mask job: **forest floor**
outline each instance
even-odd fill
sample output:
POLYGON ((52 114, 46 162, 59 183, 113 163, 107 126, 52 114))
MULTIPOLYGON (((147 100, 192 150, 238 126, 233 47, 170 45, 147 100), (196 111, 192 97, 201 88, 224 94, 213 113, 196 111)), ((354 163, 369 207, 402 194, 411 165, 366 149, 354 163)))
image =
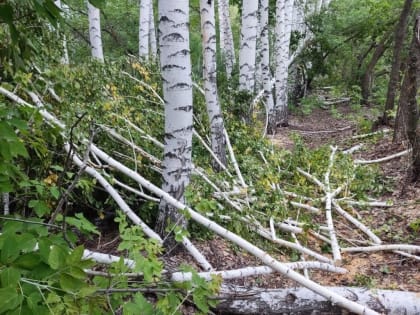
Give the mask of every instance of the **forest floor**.
MULTIPOLYGON (((408 165, 408 155, 379 164, 382 173, 393 189, 379 199, 384 201, 389 200, 393 201, 393 206, 388 208, 367 208, 358 211, 365 224, 377 233, 385 244, 406 243, 420 245, 420 230, 414 231, 409 225, 420 218, 420 182, 415 185, 406 182, 406 172, 408 165)), ((420 292, 420 262, 389 252, 372 252, 370 253, 344 253, 343 258, 343 267, 349 271, 345 274, 337 274, 320 271, 311 271, 311 279, 321 284, 331 286, 356 286, 407 291, 420 292)), ((324 144, 333 144, 345 149, 357 144, 356 140, 349 142, 350 137, 356 132, 357 125, 351 115, 352 110, 347 106, 341 106, 332 111, 316 107, 309 115, 293 114, 289 117, 290 126, 278 129, 276 135, 270 137, 273 143, 281 147, 289 150, 293 149, 292 133, 299 133, 308 147, 315 148, 324 144)), ((251 255, 247 254, 218 237, 196 244, 216 270, 226 270, 259 265, 259 261, 251 255)), ((376 142, 364 147, 362 151, 354 153, 355 158, 370 160, 388 156, 406 149, 403 146, 392 144, 392 131, 376 142)), ((279 274, 266 275, 233 280, 235 284, 248 287, 277 288, 295 286, 294 282, 279 274)), ((349 225, 339 224, 336 227, 337 234, 349 240, 356 240, 362 234, 349 225)), ((289 256, 280 254, 273 255, 281 261, 288 261, 289 256)), ((368 113, 364 113, 365 118, 375 120, 368 113)), ((353 246, 362 246, 355 242, 353 246)))
MULTIPOLYGON (((406 172, 408 164, 408 156, 403 156, 378 165, 391 188, 380 200, 392 200, 394 206, 386 208, 373 208, 359 209, 358 212, 365 224, 373 230, 387 244, 403 243, 420 245, 420 231, 410 227, 410 223, 419 222, 420 208, 420 182, 415 185, 406 181, 406 172)), ((337 274, 320 271, 310 271, 311 279, 323 285, 336 286, 354 286, 420 292, 420 262, 391 252, 373 252, 371 253, 344 253, 342 266, 349 271, 345 274, 337 274)), ((320 108, 313 109, 310 115, 291 114, 288 127, 279 128, 276 135, 270 137, 273 143, 284 149, 293 150, 292 133, 300 133, 308 147, 314 148, 324 144, 334 144, 343 149, 357 144, 357 140, 348 141, 357 130, 357 124, 352 117, 350 106, 340 106, 333 111, 320 108)), ((259 265, 261 264, 256 258, 232 245, 216 235, 214 238, 194 242, 216 270, 226 270, 259 265)), ((354 153, 354 157, 369 160, 387 156, 404 150, 404 147, 392 143, 392 131, 379 139, 363 147, 361 151, 354 153)), ((291 287, 296 284, 280 274, 276 273, 268 275, 243 278, 229 281, 234 284, 247 287, 274 288, 291 287)), ((86 245, 89 249, 115 254, 118 243, 118 232, 109 234, 101 239, 86 245)), ((351 226, 341 223, 336 226, 338 236, 354 242, 354 246, 359 246, 357 240, 362 234, 351 226)), ((166 266, 176 266, 182 263, 195 264, 188 254, 182 253, 174 256, 169 254, 165 259, 166 266)), ((287 252, 282 252, 281 248, 272 255, 281 261, 288 262, 289 258, 287 252)), ((322 251, 314 240, 310 247, 322 251)), ((375 119, 368 117, 369 113, 362 113, 368 119, 375 119)))

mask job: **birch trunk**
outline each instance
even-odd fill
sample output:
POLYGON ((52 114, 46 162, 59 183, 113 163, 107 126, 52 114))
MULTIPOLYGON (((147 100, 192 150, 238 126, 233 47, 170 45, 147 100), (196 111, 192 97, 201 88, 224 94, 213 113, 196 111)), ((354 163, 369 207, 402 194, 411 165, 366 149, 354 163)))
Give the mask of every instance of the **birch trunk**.
MULTIPOLYGON (((227 165, 226 150, 226 141, 224 135, 224 125, 218 96, 216 74, 217 76, 216 55, 216 35, 215 24, 214 1, 200 0, 201 25, 204 67, 203 71, 204 75, 204 85, 206 104, 210 123, 211 141, 212 150, 216 155, 223 165, 227 165)), ((217 163, 213 163, 213 168, 218 171, 222 170, 221 166, 217 163)))
POLYGON ((261 54, 261 63, 262 79, 264 94, 264 99, 268 113, 269 120, 268 121, 268 133, 274 133, 275 127, 274 103, 273 96, 271 89, 272 85, 271 83, 270 62, 269 30, 269 0, 260 0, 260 24, 261 32, 260 36, 261 54))
POLYGON ((288 69, 289 50, 291 30, 291 19, 293 12, 293 0, 277 0, 276 11, 276 85, 276 103, 275 108, 276 124, 282 126, 288 126, 288 113, 287 104, 288 100, 287 93, 288 69))
POLYGON ((241 31, 239 59, 239 89, 243 91, 254 92, 256 61, 256 45, 258 25, 258 1, 254 0, 243 0, 242 12, 241 31))
MULTIPOLYGON (((60 32, 62 37, 62 41, 63 53, 60 62, 64 65, 68 65, 69 63, 69 58, 67 46, 67 42, 66 35, 62 32, 60 32)), ((61 0, 57 0, 54 2, 57 7, 62 11, 64 15, 68 13, 68 6, 66 5, 62 5, 61 0)), ((60 24, 58 27, 60 28, 60 24)))
MULTIPOLYGON (((160 57, 163 85, 163 94, 165 102, 165 115, 164 156, 162 164, 163 176, 162 189, 178 201, 184 202, 184 191, 189 182, 191 169, 192 133, 192 124, 193 120, 191 66, 189 44, 189 0, 174 1, 170 0, 159 0, 159 39, 160 57)), ((174 207, 162 199, 160 204, 157 222, 157 232, 164 237, 166 228, 174 224, 186 228, 186 221, 182 214, 174 207)), ((174 243, 174 238, 170 236, 166 245, 171 247, 174 243)))
POLYGON ((104 61, 102 42, 101 36, 100 17, 100 10, 88 2, 88 10, 89 28, 89 32, 91 48, 92 57, 102 62, 104 61))
POLYGON ((234 46, 233 37, 230 18, 229 4, 229 0, 218 0, 218 10, 220 30, 220 48, 225 62, 227 79, 231 77, 233 69, 236 63, 234 46))
POLYGON ((144 60, 148 60, 149 56, 149 47, 150 25, 150 12, 151 0, 140 0, 139 11, 139 57, 144 60))
POLYGON ((150 54, 151 58, 155 60, 157 57, 157 48, 156 31, 155 24, 154 11, 153 2, 152 0, 150 4, 149 31, 149 38, 150 54))
MULTIPOLYGON (((302 315, 319 314, 340 315, 349 313, 338 306, 305 288, 273 289, 274 290, 241 288, 225 286, 223 294, 229 296, 231 293, 234 297, 230 299, 226 298, 217 306, 217 310, 222 314, 277 314, 302 315)), ((417 293, 387 290, 374 290, 370 291, 365 288, 339 287, 328 287, 328 290, 346 297, 362 305, 368 306, 372 309, 379 313, 389 315, 412 314, 419 314, 420 308, 417 293)))

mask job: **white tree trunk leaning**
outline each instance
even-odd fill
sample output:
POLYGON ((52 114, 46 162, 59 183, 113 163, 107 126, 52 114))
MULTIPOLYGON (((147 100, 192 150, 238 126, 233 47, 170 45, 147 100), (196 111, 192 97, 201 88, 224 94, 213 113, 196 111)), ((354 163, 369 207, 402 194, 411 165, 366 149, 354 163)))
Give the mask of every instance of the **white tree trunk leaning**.
POLYGON ((258 1, 254 0, 243 0, 242 8, 241 31, 239 57, 239 89, 243 91, 254 92, 256 61, 256 46, 258 26, 258 1))
POLYGON ((150 23, 151 13, 150 6, 152 5, 151 0, 140 0, 139 11, 139 57, 144 60, 148 60, 149 56, 149 45, 150 39, 149 41, 150 31, 150 23))
POLYGON ((88 8, 89 30, 89 34, 91 49, 91 53, 93 58, 98 60, 102 62, 104 61, 103 49, 101 36, 100 15, 100 10, 88 2, 88 8))
MULTIPOLYGON (((224 134, 224 123, 218 95, 217 82, 216 38, 214 1, 200 0, 201 28, 204 65, 203 69, 204 79, 204 87, 207 111, 209 115, 211 143, 212 150, 217 156, 219 161, 225 166, 227 164, 226 149, 226 140, 224 134)), ((213 162, 213 168, 219 171, 222 169, 217 162, 213 162)))

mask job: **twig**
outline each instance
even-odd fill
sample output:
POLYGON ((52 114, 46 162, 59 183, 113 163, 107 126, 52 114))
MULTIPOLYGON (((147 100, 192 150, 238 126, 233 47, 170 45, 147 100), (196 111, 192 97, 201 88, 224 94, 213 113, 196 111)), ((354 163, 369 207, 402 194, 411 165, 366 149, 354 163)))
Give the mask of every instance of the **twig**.
POLYGON ((415 245, 401 244, 389 244, 387 245, 377 245, 362 247, 352 247, 342 248, 343 253, 344 252, 362 252, 383 251, 393 251, 395 250, 413 252, 413 253, 418 252, 420 252, 420 246, 415 245))
POLYGON ((373 242, 377 244, 381 244, 382 242, 374 233, 361 222, 352 216, 347 212, 341 208, 337 201, 333 200, 333 204, 335 208, 336 211, 354 225, 358 228, 370 238, 373 242))
MULTIPOLYGON (((304 275, 307 279, 310 279, 308 268, 305 268, 303 269, 304 275)), ((292 236, 294 240, 297 245, 301 246, 301 245, 298 239, 294 233, 291 233, 292 236)), ((305 259, 305 258, 303 254, 301 255, 301 259, 304 263, 305 259)))
POLYGON ((411 152, 411 149, 408 149, 401 152, 385 157, 377 159, 371 160, 362 160, 358 159, 353 162, 356 164, 371 164, 385 162, 393 159, 396 158, 407 155, 411 152))
POLYGON ((225 166, 220 160, 214 152, 207 144, 198 133, 194 128, 193 131, 193 135, 197 137, 197 138, 200 142, 210 154, 216 162, 229 176, 229 177, 233 177, 232 176, 225 166))
POLYGON ((231 160, 238 177, 241 184, 244 188, 248 187, 243 178, 236 159, 235 156, 232 146, 230 142, 229 136, 225 128, 223 131, 226 141, 226 145, 228 149, 231 160))
POLYGON ((206 258, 204 256, 191 242, 187 237, 183 237, 182 243, 187 250, 193 257, 202 268, 203 270, 208 271, 213 270, 213 268, 206 258))
POLYGON ((157 98, 164 106, 165 102, 159 95, 151 86, 140 80, 128 73, 124 71, 121 72, 121 73, 127 76, 141 85, 149 89, 156 98, 157 98))
MULTIPOLYGON (((147 226, 132 210, 122 198, 119 193, 115 190, 101 174, 93 168, 89 166, 85 166, 85 172, 96 179, 103 187, 115 201, 123 212, 125 214, 129 217, 134 224, 139 225, 145 234, 151 238, 156 240, 160 243, 162 243, 160 236, 147 226)), ((84 165, 82 161, 73 152, 72 156, 73 162, 79 167, 83 167, 84 165)), ((65 149, 70 150, 69 144, 65 144, 65 149)))
POLYGON ((357 135, 353 136, 352 139, 361 139, 372 136, 379 134, 384 134, 389 132, 392 130, 386 129, 382 129, 384 130, 380 130, 375 132, 365 134, 357 135))

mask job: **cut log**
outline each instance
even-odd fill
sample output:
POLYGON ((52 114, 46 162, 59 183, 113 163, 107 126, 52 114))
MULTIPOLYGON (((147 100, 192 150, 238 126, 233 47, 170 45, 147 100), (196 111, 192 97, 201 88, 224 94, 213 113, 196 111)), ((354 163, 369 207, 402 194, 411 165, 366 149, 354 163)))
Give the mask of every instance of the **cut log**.
MULTIPOLYGON (((298 315, 315 314, 319 315, 350 314, 346 311, 317 294, 305 288, 295 288, 267 290, 255 288, 250 289, 248 288, 225 285, 222 290, 222 301, 217 307, 218 314, 245 314, 249 315, 258 314, 281 314, 298 315)), ((329 290, 376 311, 381 314, 394 315, 410 314, 411 315, 420 314, 420 293, 385 290, 370 290, 365 288, 347 287, 328 287, 329 290)))

